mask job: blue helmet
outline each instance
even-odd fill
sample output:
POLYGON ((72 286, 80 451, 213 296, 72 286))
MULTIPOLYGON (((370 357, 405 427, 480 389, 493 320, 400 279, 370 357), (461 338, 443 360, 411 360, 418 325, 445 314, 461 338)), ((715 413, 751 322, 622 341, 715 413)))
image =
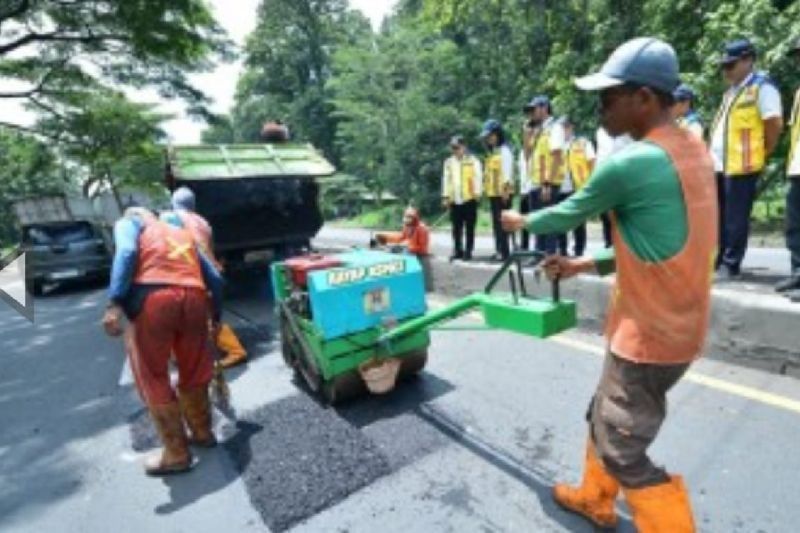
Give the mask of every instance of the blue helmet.
POLYGON ((484 124, 480 134, 480 138, 485 138, 494 133, 502 134, 502 124, 498 120, 494 119, 488 119, 484 124))

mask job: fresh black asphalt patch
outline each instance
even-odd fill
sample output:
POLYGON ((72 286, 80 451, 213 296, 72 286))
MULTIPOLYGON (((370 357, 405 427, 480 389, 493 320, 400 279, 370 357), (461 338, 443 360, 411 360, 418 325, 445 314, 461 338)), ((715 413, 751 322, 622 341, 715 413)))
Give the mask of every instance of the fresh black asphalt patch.
MULTIPOLYGON (((284 531, 338 503, 357 491, 446 445, 450 439, 420 415, 420 406, 453 389, 449 383, 430 373, 396 387, 391 394, 384 396, 366 396, 334 408, 325 407, 303 392, 239 415, 239 421, 233 425, 216 413, 218 436, 234 467, 242 477, 252 504, 272 532, 284 531)), ((147 410, 142 409, 129 418, 132 444, 137 452, 160 446, 147 410)))
POLYGON ((264 428, 241 442, 248 450, 226 446, 233 460, 241 467, 241 459, 245 457, 248 463, 241 472, 253 504, 271 531, 284 531, 297 523, 338 502, 359 489, 390 472, 389 463, 377 445, 354 426, 339 417, 334 410, 324 408, 305 395, 296 395, 268 405, 245 416, 248 420, 264 428))

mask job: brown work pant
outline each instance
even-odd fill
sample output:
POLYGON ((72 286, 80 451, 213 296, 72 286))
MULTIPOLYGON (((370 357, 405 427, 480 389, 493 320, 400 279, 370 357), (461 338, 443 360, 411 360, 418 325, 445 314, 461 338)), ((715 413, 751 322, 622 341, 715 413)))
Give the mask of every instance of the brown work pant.
POLYGON ((587 414, 592 437, 598 454, 609 473, 617 479, 623 487, 640 488, 668 482, 670 478, 663 469, 655 465, 647 455, 647 449, 655 439, 666 416, 666 394, 682 377, 690 365, 686 364, 670 365, 636 364, 609 353, 606 357, 601 379, 587 414))

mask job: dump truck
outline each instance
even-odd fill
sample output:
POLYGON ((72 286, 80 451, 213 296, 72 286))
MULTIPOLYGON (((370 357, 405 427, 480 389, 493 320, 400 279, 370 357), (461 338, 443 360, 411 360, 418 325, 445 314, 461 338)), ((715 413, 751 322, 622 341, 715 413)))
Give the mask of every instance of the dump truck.
POLYGON ((214 231, 214 252, 227 264, 242 264, 247 253, 270 251, 280 258, 289 255, 291 251, 310 247, 310 241, 323 226, 323 218, 318 202, 319 191, 316 179, 333 175, 336 169, 309 143, 280 143, 221 145, 192 145, 172 146, 167 149, 166 184, 171 191, 184 185, 195 193, 197 212, 208 220, 214 231))
POLYGON ((98 214, 91 200, 85 198, 62 195, 25 198, 13 202, 12 208, 21 233, 21 251, 27 254, 28 274, 31 278, 34 295, 42 295, 44 284, 86 279, 101 279, 107 277, 110 271, 112 254, 111 222, 98 214))

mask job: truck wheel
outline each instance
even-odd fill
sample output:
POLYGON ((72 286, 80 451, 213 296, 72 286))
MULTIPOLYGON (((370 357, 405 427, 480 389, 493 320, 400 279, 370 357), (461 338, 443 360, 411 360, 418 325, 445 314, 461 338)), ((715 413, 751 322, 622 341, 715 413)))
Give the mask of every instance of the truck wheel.
POLYGON ((43 295, 43 283, 38 281, 34 281, 32 285, 32 287, 33 295, 38 297, 43 295))

